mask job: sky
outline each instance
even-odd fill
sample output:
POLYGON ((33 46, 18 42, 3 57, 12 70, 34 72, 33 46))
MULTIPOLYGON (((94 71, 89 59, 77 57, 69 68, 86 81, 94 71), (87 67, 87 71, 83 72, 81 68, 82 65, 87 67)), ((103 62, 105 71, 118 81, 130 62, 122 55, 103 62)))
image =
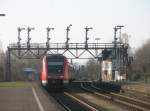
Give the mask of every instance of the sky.
MULTIPOLYGON (((34 26, 35 30, 31 32, 31 38, 32 38, 31 42, 42 42, 42 43, 46 42, 46 28, 47 26, 56 28, 50 34, 51 38, 51 42, 65 42, 66 34, 66 28, 69 24, 73 24, 72 25, 69 36, 70 38, 70 42, 78 42, 80 43, 85 41, 85 31, 84 29, 86 26, 93 27, 93 30, 90 30, 89 35, 89 42, 95 42, 95 38, 100 38, 100 42, 112 42, 113 38, 113 30, 114 26, 118 25, 122 25, 126 26, 122 29, 122 33, 126 33, 130 35, 129 42, 131 47, 134 49, 138 48, 150 38, 150 0, 0 0, 0 13, 4 13, 7 15, 4 17, 0 17, 0 39, 3 43, 3 47, 5 50, 9 43, 17 42, 17 27, 22 27, 27 28, 28 26, 33 28, 34 26)), ((27 42, 27 32, 22 30, 21 37, 23 42, 27 42)))

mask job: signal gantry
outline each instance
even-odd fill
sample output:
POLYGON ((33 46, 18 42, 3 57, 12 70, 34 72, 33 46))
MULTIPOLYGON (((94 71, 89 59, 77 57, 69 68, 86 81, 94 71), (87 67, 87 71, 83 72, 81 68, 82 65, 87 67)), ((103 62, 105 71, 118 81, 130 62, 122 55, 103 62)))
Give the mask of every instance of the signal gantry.
MULTIPOLYGON (((120 61, 121 59, 124 61, 119 63, 122 64, 123 67, 126 67, 128 62, 128 52, 127 54, 128 45, 125 44, 116 40, 118 40, 116 36, 118 30, 120 29, 120 35, 122 26, 116 26, 114 29, 114 41, 110 43, 92 43, 88 42, 89 38, 88 36, 88 32, 94 28, 86 26, 85 29, 85 41, 81 43, 72 43, 68 42, 70 41, 69 33, 72 25, 71 23, 66 29, 66 41, 63 43, 53 43, 49 41, 51 40, 50 33, 51 31, 55 29, 53 28, 47 27, 46 29, 47 33, 47 37, 46 35, 47 41, 44 43, 31 43, 31 41, 30 32, 36 28, 30 27, 29 27, 25 30, 27 30, 27 42, 25 43, 21 43, 21 32, 26 29, 18 27, 18 42, 9 44, 8 48, 7 57, 7 67, 6 78, 7 80, 11 80, 11 55, 13 55, 20 59, 41 59, 44 55, 49 54, 55 54, 55 53, 64 55, 67 51, 68 52, 72 55, 72 57, 68 57, 68 59, 87 59, 94 58, 100 60, 98 61, 102 61, 105 58, 112 59, 113 63, 117 62, 116 61, 116 59, 120 61), (81 56, 86 52, 92 56, 90 57, 81 56), (104 52, 104 51, 109 52, 109 55, 104 52), (32 55, 28 56, 29 52, 32 55), (103 57, 106 55, 107 55, 107 57, 103 57)), ((113 66, 116 67, 116 65, 113 66)))

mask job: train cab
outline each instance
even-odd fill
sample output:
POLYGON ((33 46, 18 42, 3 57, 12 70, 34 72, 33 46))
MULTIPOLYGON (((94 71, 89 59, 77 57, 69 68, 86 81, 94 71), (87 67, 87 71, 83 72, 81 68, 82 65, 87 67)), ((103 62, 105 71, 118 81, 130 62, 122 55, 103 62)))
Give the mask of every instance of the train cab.
POLYGON ((58 55, 46 55, 43 59, 42 75, 41 76, 42 84, 43 86, 58 87, 62 87, 66 84, 68 84, 69 80, 68 64, 67 58, 65 56, 57 54, 58 55))

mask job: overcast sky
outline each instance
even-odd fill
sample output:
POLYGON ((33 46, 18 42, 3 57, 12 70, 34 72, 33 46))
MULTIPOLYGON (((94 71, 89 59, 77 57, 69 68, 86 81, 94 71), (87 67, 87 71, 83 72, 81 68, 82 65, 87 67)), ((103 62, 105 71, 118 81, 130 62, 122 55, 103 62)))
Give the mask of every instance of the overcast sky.
MULTIPOLYGON (((52 42, 65 42, 65 33, 66 35, 65 28, 70 24, 74 25, 71 28, 70 35, 69 35, 71 39, 70 42, 84 42, 85 36, 84 30, 85 26, 93 27, 89 34, 89 42, 94 42, 95 38, 97 37, 101 38, 100 42, 111 42, 113 38, 113 27, 116 25, 123 25, 126 27, 121 31, 127 33, 131 36, 130 39, 130 44, 133 48, 137 48, 149 38, 150 38, 150 0, 0 0, 0 13, 4 13, 7 15, 4 17, 0 17, 0 39, 3 43, 4 49, 9 43, 17 41, 17 27, 35 27, 35 30, 31 32, 32 42, 46 42, 46 27, 48 26, 56 28, 51 34, 52 42)), ((21 33, 22 38, 22 42, 25 42, 27 40, 26 35, 26 30, 21 33)))

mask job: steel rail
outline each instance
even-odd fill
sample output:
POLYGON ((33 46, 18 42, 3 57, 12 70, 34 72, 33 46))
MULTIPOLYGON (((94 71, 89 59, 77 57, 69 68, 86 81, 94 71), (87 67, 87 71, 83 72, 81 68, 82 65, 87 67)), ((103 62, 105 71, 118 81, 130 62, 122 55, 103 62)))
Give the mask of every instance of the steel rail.
POLYGON ((136 99, 130 98, 129 97, 118 94, 113 93, 102 89, 96 87, 92 84, 91 83, 91 87, 95 89, 100 91, 104 91, 108 93, 106 94, 107 93, 103 94, 98 92, 95 92, 95 90, 87 89, 89 90, 93 93, 97 95, 101 95, 99 96, 103 95, 103 97, 110 99, 121 104, 128 106, 132 108, 135 108, 136 110, 143 111, 149 111, 150 107, 150 104, 136 99))
POLYGON ((86 103, 80 99, 79 99, 71 94, 67 93, 69 92, 65 92, 63 93, 75 100, 81 104, 81 105, 86 107, 92 111, 100 111, 95 108, 86 103))
MULTIPOLYGON (((71 109, 64 104, 59 100, 57 98, 53 97, 56 101, 57 102, 63 107, 65 111, 73 111, 71 109)), ((41 86, 41 87, 43 91, 47 96, 51 96, 53 95, 50 95, 49 91, 47 91, 49 90, 45 88, 41 86)))

